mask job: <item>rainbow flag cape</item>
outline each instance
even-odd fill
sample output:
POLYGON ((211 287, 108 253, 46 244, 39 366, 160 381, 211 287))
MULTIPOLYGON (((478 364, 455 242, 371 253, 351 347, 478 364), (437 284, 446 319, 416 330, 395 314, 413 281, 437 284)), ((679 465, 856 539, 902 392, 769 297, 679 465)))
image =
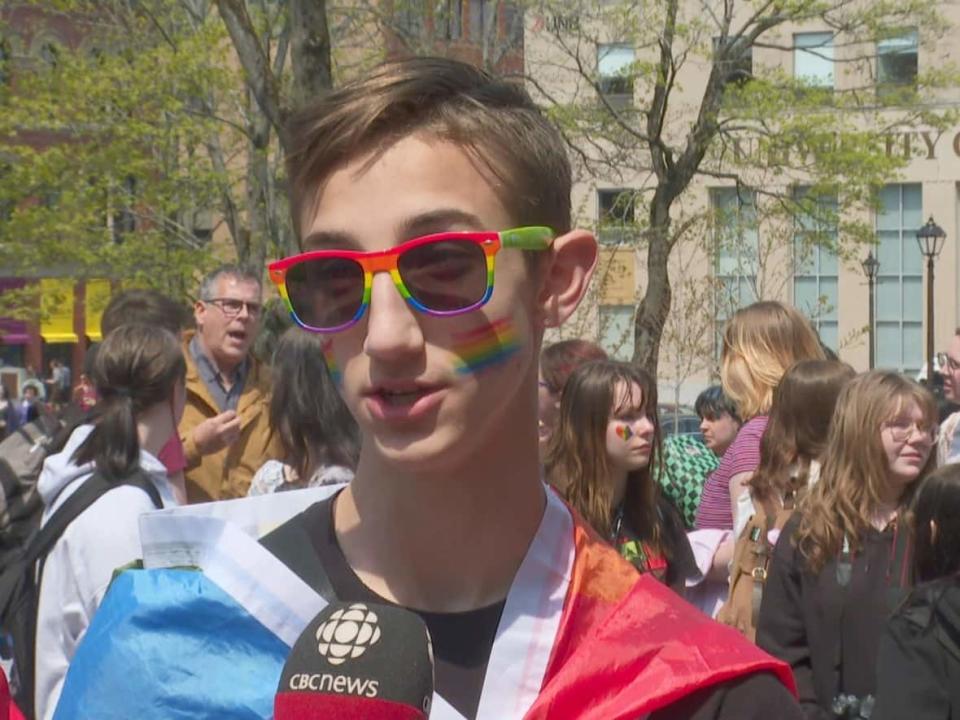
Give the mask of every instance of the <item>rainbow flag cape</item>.
MULTIPOLYGON (((284 661, 297 636, 327 602, 256 541, 257 533, 336 488, 319 488, 263 515, 245 499, 246 506, 206 511, 196 506, 148 513, 140 520, 145 569, 123 572, 113 584, 79 648, 65 682, 54 719, 159 720, 272 717, 273 699, 284 661), (233 510, 244 510, 247 519, 230 521, 233 510)), ((793 690, 790 668, 759 651, 735 631, 714 623, 652 579, 642 577, 587 528, 549 489, 544 518, 510 590, 490 657, 477 716, 478 720, 633 720, 703 687, 756 671, 771 671, 793 690)), ((437 693, 431 713, 432 720, 465 720, 437 693)))

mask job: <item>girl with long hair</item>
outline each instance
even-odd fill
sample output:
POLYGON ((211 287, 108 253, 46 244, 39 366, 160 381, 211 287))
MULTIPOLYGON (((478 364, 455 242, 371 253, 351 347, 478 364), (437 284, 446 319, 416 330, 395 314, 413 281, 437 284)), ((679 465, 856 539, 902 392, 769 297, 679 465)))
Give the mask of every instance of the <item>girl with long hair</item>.
POLYGON ((760 463, 749 482, 749 493, 745 493, 737 517, 743 519, 735 529, 737 540, 727 602, 718 614, 717 619, 738 629, 750 638, 754 638, 756 617, 763 590, 763 576, 767 571, 770 550, 796 503, 819 478, 821 457, 825 449, 830 423, 840 391, 856 375, 851 367, 838 361, 804 360, 790 368, 775 389, 768 424, 761 442, 760 463))
POLYGON ((876 691, 876 660, 880 636, 889 613, 902 598, 911 582, 911 542, 904 515, 919 481, 932 469, 937 431, 936 405, 928 390, 894 372, 874 371, 854 378, 841 391, 831 423, 819 479, 785 525, 774 550, 758 620, 757 641, 761 648, 792 665, 802 705, 810 718, 869 717, 876 691))
POLYGON ((102 342, 93 364, 92 375, 100 399, 94 424, 80 427, 72 434, 63 451, 46 459, 37 485, 45 505, 41 524, 46 524, 66 500, 97 474, 106 481, 107 489, 69 524, 42 564, 37 625, 35 692, 37 718, 52 716, 68 666, 83 635, 106 592, 115 569, 142 557, 137 518, 160 505, 167 507, 177 505, 176 494, 158 454, 176 430, 185 404, 185 365, 179 343, 171 333, 153 326, 131 324, 118 327, 102 342))
POLYGON ((911 517, 914 534, 914 570, 917 586, 890 619, 880 644, 877 677, 877 701, 873 717, 877 720, 946 720, 960 715, 960 550, 960 464, 949 464, 937 470, 924 480, 916 492, 911 517))
POLYGON ((597 360, 579 368, 569 377, 562 396, 559 420, 549 445, 545 465, 546 475, 550 482, 563 490, 566 499, 602 537, 606 538, 642 572, 649 572, 678 592, 682 592, 685 579, 694 569, 692 556, 679 514, 660 494, 659 487, 653 478, 652 467, 660 460, 661 432, 657 411, 657 386, 647 373, 623 363, 597 360))
POLYGON ((841 389, 857 375, 850 366, 842 362, 826 360, 804 360, 790 368, 775 389, 767 428, 761 440, 759 466, 748 482, 748 492, 741 495, 736 518, 735 534, 739 535, 756 506, 763 505, 774 514, 786 505, 792 507, 804 490, 819 478, 820 460, 825 448, 830 424, 841 389))
POLYGON ((274 352, 272 368, 273 385, 269 411, 270 431, 278 436, 284 452, 283 458, 269 460, 256 472, 247 495, 258 495, 276 491, 347 482, 352 479, 359 454, 359 433, 356 422, 344 404, 325 364, 322 341, 318 336, 296 328, 289 328, 281 337, 274 352))

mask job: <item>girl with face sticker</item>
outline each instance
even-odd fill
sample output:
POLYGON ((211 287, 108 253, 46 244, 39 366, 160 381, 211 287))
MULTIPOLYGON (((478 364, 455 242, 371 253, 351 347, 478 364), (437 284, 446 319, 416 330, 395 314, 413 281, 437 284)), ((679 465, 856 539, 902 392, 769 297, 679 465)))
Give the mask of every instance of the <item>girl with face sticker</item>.
POLYGON ((801 702, 810 717, 870 718, 877 690, 876 663, 881 633, 891 612, 901 603, 911 584, 913 545, 905 512, 919 482, 933 468, 937 429, 935 400, 925 388, 893 372, 874 371, 851 380, 840 392, 822 457, 820 477, 784 527, 774 549, 758 619, 757 642, 762 649, 792 664, 801 702))
POLYGON ((660 461, 661 431, 656 411, 657 396, 655 383, 646 373, 619 362, 596 361, 578 368, 569 378, 563 392, 557 426, 548 447, 545 465, 547 477, 555 486, 564 488, 565 498, 601 535, 606 538, 641 572, 649 572, 681 594, 687 577, 694 572, 693 558, 678 512, 661 495, 652 473, 653 466, 660 461))

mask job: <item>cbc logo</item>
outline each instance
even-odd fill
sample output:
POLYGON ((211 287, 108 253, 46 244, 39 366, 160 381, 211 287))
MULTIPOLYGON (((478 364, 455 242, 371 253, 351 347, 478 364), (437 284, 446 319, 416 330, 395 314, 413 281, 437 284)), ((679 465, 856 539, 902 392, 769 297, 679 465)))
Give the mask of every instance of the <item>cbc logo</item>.
POLYGON ((381 638, 377 615, 361 603, 351 604, 348 609, 338 609, 331 614, 330 618, 318 627, 316 633, 319 653, 332 665, 337 666, 342 664, 348 659, 356 659, 381 638))

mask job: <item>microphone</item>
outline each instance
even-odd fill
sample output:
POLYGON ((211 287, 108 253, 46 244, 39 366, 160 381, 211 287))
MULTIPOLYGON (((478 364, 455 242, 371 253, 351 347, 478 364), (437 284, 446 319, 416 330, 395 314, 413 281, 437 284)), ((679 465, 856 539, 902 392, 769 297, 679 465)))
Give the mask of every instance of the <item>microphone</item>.
POLYGON ((428 720, 433 692, 433 652, 428 630, 420 617, 403 608, 367 603, 334 603, 330 604, 314 618, 296 641, 284 666, 274 704, 274 720, 311 720, 315 719, 354 720, 428 720))

